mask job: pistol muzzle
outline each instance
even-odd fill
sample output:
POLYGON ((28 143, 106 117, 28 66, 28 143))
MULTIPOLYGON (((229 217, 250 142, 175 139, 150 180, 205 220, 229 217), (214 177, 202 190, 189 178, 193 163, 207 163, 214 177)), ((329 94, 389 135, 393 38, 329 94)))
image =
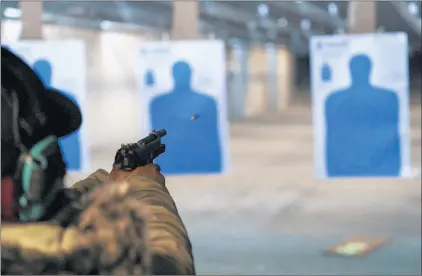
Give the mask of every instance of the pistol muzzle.
POLYGON ((154 130, 153 133, 155 133, 159 138, 160 136, 160 138, 165 136, 167 135, 167 131, 164 129, 160 129, 162 130, 154 130))

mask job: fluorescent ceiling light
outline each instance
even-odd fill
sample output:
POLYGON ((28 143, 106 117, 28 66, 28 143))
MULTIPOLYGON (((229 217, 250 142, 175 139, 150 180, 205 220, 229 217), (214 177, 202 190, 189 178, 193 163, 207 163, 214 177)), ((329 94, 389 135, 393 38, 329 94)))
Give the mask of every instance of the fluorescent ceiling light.
POLYGON ((21 17, 21 11, 20 9, 12 8, 9 7, 4 10, 4 16, 12 19, 17 19, 21 17))
POLYGON ((105 20, 107 21, 102 21, 100 24, 100 28, 104 30, 106 30, 110 29, 111 25, 112 27, 112 22, 105 20))

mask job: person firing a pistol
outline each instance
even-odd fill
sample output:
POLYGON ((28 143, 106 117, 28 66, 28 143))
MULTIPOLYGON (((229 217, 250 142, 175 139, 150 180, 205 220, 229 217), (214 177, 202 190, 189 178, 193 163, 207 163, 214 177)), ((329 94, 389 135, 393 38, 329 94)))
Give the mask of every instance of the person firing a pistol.
POLYGON ((1 108, 2 177, 1 184, 2 223, 1 228, 1 274, 21 274, 148 275, 196 275, 190 240, 175 204, 165 185, 165 179, 160 170, 152 161, 163 150, 160 137, 166 133, 156 132, 135 144, 135 152, 123 147, 116 155, 115 165, 110 173, 100 169, 86 179, 76 183, 69 189, 63 188, 65 167, 57 139, 78 129, 82 120, 79 109, 69 99, 53 91, 47 91, 32 69, 16 56, 2 46, 1 53, 2 95, 1 108), (66 198, 66 204, 57 198, 66 198))

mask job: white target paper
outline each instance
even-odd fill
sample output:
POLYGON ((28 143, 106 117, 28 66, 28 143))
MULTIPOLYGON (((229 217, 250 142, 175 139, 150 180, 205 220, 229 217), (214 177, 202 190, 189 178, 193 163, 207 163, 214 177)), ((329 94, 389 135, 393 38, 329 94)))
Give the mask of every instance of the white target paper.
POLYGON ((410 177, 410 140, 409 111, 408 48, 407 37, 405 33, 384 33, 378 34, 338 35, 313 37, 310 44, 311 58, 311 80, 313 104, 315 161, 316 176, 320 178, 333 177, 410 177))
MULTIPOLYGON (((86 59, 85 46, 83 42, 74 40, 54 41, 33 40, 29 41, 22 41, 10 43, 6 45, 12 51, 19 56, 31 66, 38 74, 46 86, 53 87, 57 89, 78 104, 81 109, 82 114, 86 114, 86 59)), ((86 124, 83 123, 80 129, 72 134, 62 138, 59 141, 67 167, 70 172, 84 172, 88 171, 90 166, 89 147, 87 136, 86 124)))
POLYGON ((226 70, 225 47, 223 42, 211 40, 197 41, 176 41, 144 43, 140 49, 139 57, 141 117, 145 119, 143 126, 143 136, 153 129, 166 129, 168 134, 163 140, 167 147, 166 152, 156 160, 166 175, 199 174, 215 174, 224 173, 228 168, 229 139, 226 96, 226 70))

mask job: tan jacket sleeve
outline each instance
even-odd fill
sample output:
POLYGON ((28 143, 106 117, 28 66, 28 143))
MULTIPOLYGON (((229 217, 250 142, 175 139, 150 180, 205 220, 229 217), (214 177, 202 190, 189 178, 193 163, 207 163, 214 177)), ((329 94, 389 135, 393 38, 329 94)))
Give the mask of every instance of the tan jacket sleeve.
MULTIPOLYGON (((130 194, 144 204, 148 206, 152 215, 151 220, 148 225, 148 237, 152 258, 154 274, 158 275, 175 274, 191 275, 195 273, 194 263, 191 244, 185 227, 178 213, 176 205, 164 184, 144 176, 134 175, 126 179, 130 187, 130 194)), ((91 191, 96 188, 111 180, 108 172, 100 168, 86 179, 76 183, 71 187, 78 190, 83 193, 91 191)))
POLYGON ((163 275, 194 275, 195 271, 190 242, 185 228, 178 214, 173 200, 164 185, 146 177, 135 175, 120 183, 102 184, 110 180, 107 172, 100 170, 81 182, 76 183, 73 187, 86 193, 81 203, 76 204, 81 211, 80 219, 75 226, 64 228, 48 223, 44 223, 21 225, 2 225, 2 273, 15 274, 55 274, 59 271, 64 273, 142 275, 148 274, 163 275))
POLYGON ((113 181, 110 177, 109 173, 105 170, 103 169, 99 169, 87 177, 87 178, 77 182, 72 185, 72 188, 84 193, 92 191, 96 188, 103 185, 105 183, 113 181))
POLYGON ((174 201, 163 183, 159 183, 143 176, 134 175, 126 179, 130 186, 131 194, 148 207, 151 216, 147 228, 148 242, 152 259, 152 272, 156 275, 195 275, 195 269, 191 243, 186 229, 179 215, 174 201))
POLYGON ((81 210, 80 215, 75 220, 74 226, 63 228, 53 223, 40 223, 8 225, 2 225, 2 237, 1 241, 2 251, 2 274, 76 274, 137 275, 150 274, 150 261, 147 240, 148 207, 144 205, 128 193, 129 189, 128 183, 110 183, 99 188, 82 198, 80 202, 75 202, 68 206, 81 210))

